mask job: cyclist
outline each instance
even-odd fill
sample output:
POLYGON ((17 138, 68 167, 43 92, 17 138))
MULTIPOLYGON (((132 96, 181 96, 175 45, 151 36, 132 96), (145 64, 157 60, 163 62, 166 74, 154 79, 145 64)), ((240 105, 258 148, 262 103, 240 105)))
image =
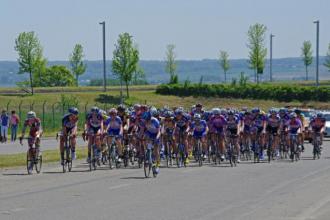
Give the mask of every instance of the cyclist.
MULTIPOLYGON (((254 143, 259 142, 259 145, 262 149, 264 146, 264 138, 266 131, 266 120, 265 116, 262 111, 258 108, 253 108, 255 109, 252 109, 253 130, 252 141, 254 143), (259 137, 259 140, 257 140, 257 137, 259 137)), ((263 150, 261 150, 260 159, 263 160, 264 158, 263 150)), ((254 145, 252 146, 254 151, 255 149, 255 145, 254 145)))
POLYGON ((304 115, 301 111, 300 109, 295 109, 294 112, 296 113, 297 117, 301 122, 302 126, 301 131, 298 136, 299 142, 300 146, 301 144, 302 150, 303 152, 304 150, 304 142, 305 134, 304 136, 305 130, 305 119, 304 115))
POLYGON ((159 120, 152 116, 153 115, 149 112, 151 111, 147 111, 143 113, 142 117, 144 121, 145 126, 145 130, 144 135, 145 136, 147 140, 146 141, 147 144, 152 144, 153 146, 153 152, 155 156, 156 166, 156 172, 159 173, 160 161, 159 149, 160 131, 160 124, 159 120))
POLYGON ((206 136, 208 132, 208 127, 206 121, 201 119, 201 115, 199 114, 195 114, 194 117, 194 121, 192 122, 190 126, 190 130, 192 133, 193 138, 192 143, 193 141, 193 146, 196 146, 198 138, 199 139, 201 139, 202 145, 203 150, 202 155, 203 158, 206 159, 206 155, 208 150, 207 148, 206 141, 206 136))
POLYGON ((229 110, 228 112, 227 125, 227 129, 228 135, 233 137, 233 139, 237 154, 237 161, 239 164, 240 160, 240 147, 238 141, 239 134, 240 130, 240 121, 238 117, 236 116, 234 111, 233 110, 229 110))
POLYGON ((273 107, 269 112, 270 114, 267 119, 266 123, 267 139, 269 140, 271 135, 273 135, 274 138, 272 143, 267 143, 270 144, 274 153, 276 150, 276 157, 279 157, 279 147, 278 149, 279 143, 279 133, 281 125, 281 119, 278 115, 276 110, 273 107))
MULTIPOLYGON (((40 150, 40 138, 42 134, 41 120, 38 118, 37 117, 35 112, 31 111, 27 113, 27 118, 24 122, 23 128, 22 130, 22 134, 20 138, 20 144, 22 144, 22 141, 25 135, 26 128, 29 127, 30 127, 29 135, 28 140, 28 145, 29 147, 28 152, 30 152, 30 148, 32 148, 34 144, 36 148, 36 152, 39 152, 39 154, 41 153, 40 150)), ((31 155, 29 153, 29 160, 31 159, 31 155)))
MULTIPOLYGON (((293 112, 290 115, 290 120, 289 120, 287 125, 287 129, 289 136, 289 142, 288 146, 291 146, 291 142, 290 135, 298 135, 300 134, 302 129, 302 125, 301 121, 297 118, 297 114, 293 112)), ((290 156, 291 160, 292 158, 292 153, 290 156)))
MULTIPOLYGON (((180 107, 176 109, 175 114, 174 123, 175 121, 174 140, 174 145, 175 147, 179 145, 178 141, 180 138, 180 132, 183 136, 183 140, 185 147, 185 151, 188 152, 188 138, 189 122, 189 115, 184 113, 183 109, 184 108, 180 107)), ((185 162, 188 162, 188 157, 186 157, 187 161, 185 162)))
POLYGON ((310 122, 309 126, 312 130, 314 135, 313 136, 313 140, 315 137, 315 133, 320 133, 321 137, 321 146, 323 142, 323 134, 325 130, 325 122, 326 124, 325 118, 324 118, 322 113, 317 113, 316 117, 313 118, 310 122))
POLYGON ((222 162, 225 158, 224 156, 225 152, 225 137, 224 132, 226 129, 227 122, 226 118, 222 115, 221 114, 221 110, 218 108, 214 108, 212 114, 213 112, 213 115, 210 121, 211 121, 209 128, 209 129, 213 131, 212 140, 213 138, 213 143, 217 143, 216 142, 217 135, 220 135, 220 139, 217 147, 218 148, 220 153, 220 158, 222 162))
POLYGON ((104 126, 103 117, 98 107, 92 107, 89 114, 88 114, 86 118, 84 136, 88 135, 87 136, 88 140, 88 162, 90 161, 91 157, 91 148, 95 143, 96 149, 96 154, 98 165, 99 163, 102 155, 101 154, 101 137, 103 134, 104 126))
MULTIPOLYGON (((163 141, 161 142, 165 143, 169 142, 170 144, 170 146, 169 146, 172 151, 173 152, 177 152, 176 150, 176 146, 174 146, 174 140, 173 135, 174 137, 175 122, 172 116, 173 115, 171 111, 166 111, 164 114, 164 118, 163 120, 161 132, 162 133, 163 141)), ((167 156, 169 152, 166 152, 167 156)), ((165 151, 167 150, 166 148, 165 151)))
POLYGON ((73 107, 68 109, 68 113, 63 116, 62 121, 62 128, 60 138, 60 149, 61 161, 61 165, 63 165, 64 161, 64 144, 67 138, 71 136, 71 144, 72 160, 76 160, 76 155, 75 151, 76 143, 77 130, 78 120, 78 116, 79 112, 77 108, 73 107))
POLYGON ((121 119, 117 114, 117 110, 114 108, 113 108, 109 110, 109 117, 105 123, 106 127, 107 134, 109 135, 107 138, 107 142, 109 146, 110 146, 112 142, 112 138, 115 138, 115 140, 118 152, 118 162, 121 162, 122 160, 122 147, 121 138, 123 134, 123 123, 121 119))

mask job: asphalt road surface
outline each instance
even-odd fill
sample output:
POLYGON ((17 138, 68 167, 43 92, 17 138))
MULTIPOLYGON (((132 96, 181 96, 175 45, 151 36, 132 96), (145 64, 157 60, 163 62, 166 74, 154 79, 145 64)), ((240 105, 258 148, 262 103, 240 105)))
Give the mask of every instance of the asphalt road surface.
MULTIPOLYGON (((0 154, 11 154, 22 153, 27 151, 27 140, 23 140, 23 146, 21 145, 20 144, 18 139, 16 142, 14 142, 0 143, 0 154)), ((59 149, 59 141, 58 141, 54 138, 42 138, 41 141, 41 146, 42 150, 48 150, 55 149, 59 149)), ((82 138, 77 138, 77 142, 78 146, 87 146, 87 142, 84 142, 82 138)))
POLYGON ((57 164, 45 165, 41 174, 26 175, 26 168, 4 170, 0 170, 0 220, 19 219, 43 220, 48 219, 139 219, 148 220, 161 219, 172 220, 210 219, 279 220, 330 219, 330 157, 329 142, 325 142, 322 158, 314 161, 311 157, 311 148, 308 144, 302 160, 294 163, 285 160, 257 164, 243 162, 233 169, 226 164, 220 166, 205 165, 199 168, 192 164, 187 168, 162 168, 160 174, 157 178, 144 179, 143 169, 133 168, 123 168, 110 170, 105 167, 89 173, 87 165, 82 161, 76 161, 72 173, 61 173, 61 168, 57 164))

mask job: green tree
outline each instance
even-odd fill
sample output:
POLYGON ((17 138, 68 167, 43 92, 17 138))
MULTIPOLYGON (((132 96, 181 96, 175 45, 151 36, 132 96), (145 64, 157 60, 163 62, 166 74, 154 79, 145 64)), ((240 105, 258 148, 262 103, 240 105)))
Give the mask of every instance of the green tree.
POLYGON ((267 53, 267 49, 265 46, 265 35, 267 28, 265 25, 257 23, 251 26, 250 26, 247 34, 248 36, 248 42, 247 47, 250 49, 249 54, 249 64, 251 69, 254 69, 255 73, 255 82, 259 83, 259 74, 262 74, 265 66, 265 60, 267 53))
POLYGON ((33 83, 34 87, 41 87, 46 86, 44 80, 45 74, 47 67, 47 61, 44 57, 43 59, 42 51, 41 49, 38 53, 38 55, 36 58, 33 67, 34 65, 33 76, 33 83))
POLYGON ((15 41, 15 49, 18 53, 19 57, 18 59, 19 67, 19 74, 28 73, 29 75, 30 81, 30 85, 32 96, 34 93, 33 86, 34 88, 33 79, 33 74, 37 68, 36 64, 37 65, 40 64, 40 59, 42 59, 42 48, 38 38, 34 32, 30 32, 23 32, 19 34, 15 41))
POLYGON ((324 66, 328 68, 329 72, 330 70, 330 44, 329 42, 328 49, 325 61, 324 66))
POLYGON ((306 82, 308 79, 308 66, 312 64, 313 59, 312 52, 312 45, 310 41, 305 41, 304 40, 303 45, 301 49, 301 56, 305 66, 306 76, 306 82))
POLYGON ((230 68, 229 58, 229 54, 225 51, 220 51, 219 60, 220 65, 224 72, 225 80, 225 84, 226 82, 227 76, 227 72, 230 68))
POLYGON ((131 82, 133 75, 133 73, 137 71, 138 69, 139 56, 139 52, 137 46, 133 44, 132 36, 127 33, 119 34, 119 38, 116 45, 115 44, 115 49, 113 53, 112 67, 112 71, 119 76, 120 80, 125 82, 126 86, 126 89, 127 97, 129 97, 129 91, 128 87, 130 82, 131 82))
POLYGON ((54 87, 59 86, 63 87, 68 86, 74 86, 75 84, 75 79, 68 68, 64 66, 60 65, 55 65, 46 69, 46 72, 44 76, 44 83, 46 87, 54 87))
POLYGON ((165 48, 167 48, 166 55, 166 60, 165 73, 166 71, 169 75, 170 73, 170 80, 169 84, 174 84, 178 83, 178 78, 176 75, 177 64, 176 59, 176 55, 174 51, 175 47, 175 45, 174 44, 170 44, 165 48))
POLYGON ((79 44, 76 44, 74 48, 72 53, 69 58, 70 62, 71 69, 76 78, 76 86, 80 85, 78 80, 79 76, 85 73, 86 69, 86 64, 84 64, 83 59, 84 55, 83 50, 83 46, 79 44))

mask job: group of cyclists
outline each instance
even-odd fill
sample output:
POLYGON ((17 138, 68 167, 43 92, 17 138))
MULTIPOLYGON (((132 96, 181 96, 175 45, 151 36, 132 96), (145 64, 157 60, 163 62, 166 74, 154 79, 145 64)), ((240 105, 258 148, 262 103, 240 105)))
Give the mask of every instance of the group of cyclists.
MULTIPOLYGON (((245 108, 239 110, 214 108, 209 111, 205 111, 202 104, 196 104, 187 112, 182 106, 172 109, 165 107, 161 109, 145 105, 136 104, 128 108, 122 105, 107 111, 94 107, 86 114, 84 128, 82 135, 84 140, 88 141, 88 155, 87 162, 91 163, 93 155, 98 166, 105 162, 103 157, 111 144, 116 146, 116 163, 121 163, 128 156, 131 161, 143 161, 147 146, 151 146, 153 155, 153 162, 158 174, 160 165, 162 159, 171 160, 182 156, 182 164, 187 165, 193 157, 201 163, 206 160, 221 163, 228 160, 236 165, 242 159, 249 160, 253 154, 254 161, 264 160, 267 153, 269 160, 287 157, 293 160, 296 154, 304 151, 304 135, 306 135, 305 127, 307 126, 312 133, 313 141, 318 133, 320 137, 320 147, 322 143, 325 123, 322 113, 315 114, 311 119, 309 125, 305 125, 304 117, 299 109, 290 109, 284 108, 278 109, 272 108, 267 113, 258 108, 249 109, 245 108)), ((72 154, 72 160, 76 159, 76 139, 78 135, 78 118, 79 110, 72 106, 62 120, 62 128, 60 134, 60 152, 62 166, 64 162, 65 144, 69 138, 72 154)), ((40 148, 40 136, 42 132, 40 119, 32 111, 27 114, 20 140, 24 138, 26 128, 30 127, 28 142, 29 147, 35 146, 40 148)))

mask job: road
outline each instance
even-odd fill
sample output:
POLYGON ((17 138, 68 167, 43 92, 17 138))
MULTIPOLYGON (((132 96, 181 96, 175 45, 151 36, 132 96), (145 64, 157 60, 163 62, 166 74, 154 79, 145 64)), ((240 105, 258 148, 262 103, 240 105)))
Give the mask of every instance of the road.
POLYGON ((194 164, 187 168, 163 168, 157 178, 144 179, 143 169, 133 168, 125 168, 110 170, 103 168, 90 173, 84 161, 75 161, 74 172, 63 174, 57 165, 48 165, 43 168, 43 174, 26 175, 25 168, 4 170, 0 171, 0 220, 18 219, 22 220, 27 219, 39 220, 50 219, 135 219, 152 220, 156 219, 177 220, 206 219, 283 220, 329 219, 330 213, 330 149, 330 143, 326 141, 322 158, 316 161, 312 160, 310 145, 308 145, 301 161, 294 163, 287 161, 275 161, 270 164, 266 163, 255 164, 248 162, 242 162, 237 168, 232 168, 225 164, 220 167, 209 165, 194 168, 194 164))
MULTIPOLYGON (((0 144, 0 154, 10 154, 23 153, 27 151, 27 142, 25 139, 23 142, 24 145, 22 147, 19 142, 20 141, 17 141, 13 143, 9 142, 4 144, 5 143, 0 144)), ((46 150, 57 149, 59 148, 59 141, 58 141, 54 138, 43 138, 41 141, 42 146, 42 150, 46 150)), ((82 138, 77 138, 77 142, 78 146, 87 146, 87 142, 85 143, 82 138)))

